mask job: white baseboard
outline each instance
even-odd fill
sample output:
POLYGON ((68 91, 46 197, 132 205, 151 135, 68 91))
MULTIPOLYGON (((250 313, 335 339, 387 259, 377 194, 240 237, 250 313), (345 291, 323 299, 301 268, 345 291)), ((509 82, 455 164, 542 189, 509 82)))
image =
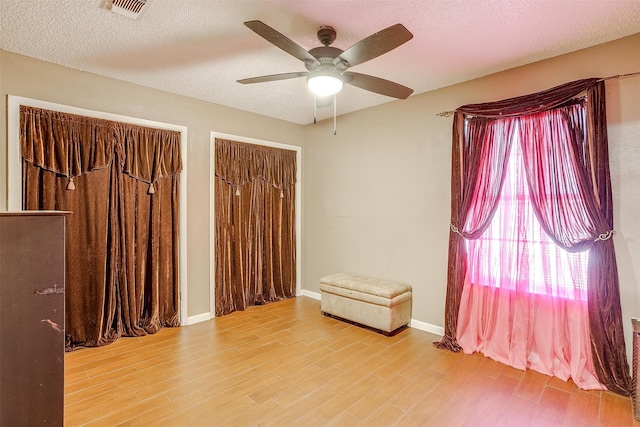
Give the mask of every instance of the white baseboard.
POLYGON ((302 289, 300 294, 301 296, 305 296, 316 300, 320 300, 321 298, 320 294, 318 293, 307 290, 302 289))
POLYGON ((210 313, 211 312, 208 312, 197 315, 188 317, 185 323, 183 324, 186 326, 202 322, 207 321, 213 318, 215 316, 210 313))
MULTIPOLYGON (((444 328, 439 326, 434 325, 429 323, 411 319, 410 323, 410 327, 427 332, 437 335, 442 336, 444 335, 444 328)), ((300 294, 300 295, 309 297, 318 300, 322 299, 319 293, 318 293, 303 289, 300 294)))
POLYGON ((410 327, 441 336, 445 335, 444 334, 444 328, 439 326, 434 325, 429 323, 416 320, 412 319, 410 323, 410 327))
MULTIPOLYGON (((442 336, 444 335, 444 329, 445 328, 413 319, 410 322, 410 327, 427 332, 437 335, 442 336)), ((210 320, 214 317, 211 313, 207 312, 197 315, 188 317, 184 325, 186 326, 210 320)), ((320 300, 321 296, 319 293, 302 289, 299 295, 308 297, 316 300, 320 300)))

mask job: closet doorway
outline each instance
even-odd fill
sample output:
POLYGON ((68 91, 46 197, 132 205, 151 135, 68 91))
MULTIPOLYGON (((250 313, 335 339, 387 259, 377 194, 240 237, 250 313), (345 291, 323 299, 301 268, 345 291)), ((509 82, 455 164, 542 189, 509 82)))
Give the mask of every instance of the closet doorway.
MULTIPOLYGON (((111 341, 118 336, 120 331, 124 331, 128 334, 127 325, 133 325, 134 335, 156 332, 159 326, 171 323, 172 327, 185 323, 187 302, 186 295, 186 183, 186 141, 187 127, 91 110, 9 95, 8 100, 8 145, 7 149, 8 179, 7 209, 12 210, 21 210, 26 202, 23 198, 23 157, 20 131, 21 107, 26 111, 48 110, 48 114, 59 118, 76 116, 83 122, 95 121, 100 124, 107 122, 118 122, 115 126, 120 130, 129 132, 134 130, 140 134, 171 134, 177 151, 173 153, 174 157, 181 157, 183 165, 177 179, 179 166, 174 167, 176 173, 159 176, 146 177, 147 168, 142 168, 139 178, 134 172, 128 173, 125 177, 115 174, 114 182, 120 186, 123 191, 135 191, 139 195, 153 194, 156 201, 168 199, 163 192, 172 186, 174 196, 179 193, 178 197, 172 196, 175 200, 171 207, 172 214, 175 218, 172 222, 172 240, 174 244, 171 248, 172 265, 178 268, 171 271, 172 292, 177 286, 179 300, 175 292, 171 295, 170 308, 161 307, 154 311, 147 310, 145 315, 149 322, 139 321, 136 315, 118 323, 115 316, 108 323, 115 333, 110 329, 104 334, 91 332, 89 339, 84 340, 70 340, 79 345, 101 345, 111 341), (164 315, 171 310, 170 317, 164 315), (132 173, 136 178, 131 178, 132 173)), ((87 178, 77 179, 72 169, 67 179, 61 179, 61 192, 67 191, 80 194, 80 187, 87 178)), ((125 235, 128 240, 131 234, 129 229, 122 228, 123 232, 119 234, 110 229, 109 238, 125 235)), ((93 175, 108 172, 109 168, 91 167, 92 174, 85 174, 95 180, 93 175)), ((136 270, 127 263, 127 268, 133 273, 128 277, 134 277, 139 283, 138 276, 142 275, 140 267, 136 270), (134 272, 141 273, 135 276, 134 272)), ((109 288, 109 297, 116 301, 118 294, 113 286, 109 288)), ((109 251, 117 254, 119 260, 131 260, 121 251, 109 251)), ((138 303, 143 300, 135 290, 128 293, 138 303)), ((65 292, 71 296, 73 290, 70 281, 73 274, 67 274, 69 288, 65 292)), ((115 279, 110 281, 122 284, 122 277, 109 273, 115 279)), ((64 161, 85 157, 57 156, 64 161)), ((153 212, 168 212, 154 204, 153 212)), ((166 160, 158 170, 168 171, 166 160)), ((79 234, 83 240, 91 234, 83 232, 79 234)), ((153 254, 156 258, 166 257, 164 251, 161 255, 153 254)), ((66 329, 68 333, 71 324, 67 318, 66 329)), ((126 206, 122 206, 121 212, 127 214, 126 206)), ((102 331, 107 329, 100 327, 91 330, 102 331)), ((156 298, 151 293, 147 292, 149 298, 156 298)), ((123 268, 117 268, 113 271, 122 272, 123 268)), ((106 186, 115 188, 110 181, 106 186)), ((82 168, 78 168, 82 173, 87 172, 82 168)), ((144 237, 140 232, 135 237, 144 237)), ((81 218, 80 214, 76 211, 76 217, 81 218)), ((28 192, 29 197, 33 196, 33 192, 28 192)), ((32 176, 40 177, 39 172, 32 176)), ((92 257, 95 251, 89 251, 92 257)), ((143 230, 137 226, 136 231, 143 230)), ((144 301, 145 307, 150 306, 144 301)), ((130 140, 128 133, 125 137, 130 140)), ((81 290, 76 294, 83 294, 81 290)), ((58 209, 57 205, 51 208, 58 209)), ((162 266, 167 264, 161 261, 162 266)), ((121 290, 126 288, 120 285, 121 290)), ((139 262, 134 266, 140 266, 139 262)), ((130 155, 129 160, 134 158, 130 155)), ((140 208, 139 204, 134 207, 140 208)), ((144 312, 139 310, 138 314, 144 312)))
POLYGON ((212 317, 220 316, 249 307, 293 297, 300 293, 300 225, 301 147, 211 132, 211 220, 210 253, 211 259, 210 284, 212 317))

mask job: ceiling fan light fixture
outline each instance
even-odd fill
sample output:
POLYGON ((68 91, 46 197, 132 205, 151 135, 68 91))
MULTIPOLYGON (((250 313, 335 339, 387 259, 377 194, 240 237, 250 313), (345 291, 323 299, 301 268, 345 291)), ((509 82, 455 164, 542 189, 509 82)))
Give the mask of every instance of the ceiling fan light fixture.
POLYGON ((327 73, 318 72, 314 73, 311 73, 307 79, 308 88, 317 96, 322 97, 330 96, 340 92, 343 86, 343 81, 338 77, 333 74, 327 73))

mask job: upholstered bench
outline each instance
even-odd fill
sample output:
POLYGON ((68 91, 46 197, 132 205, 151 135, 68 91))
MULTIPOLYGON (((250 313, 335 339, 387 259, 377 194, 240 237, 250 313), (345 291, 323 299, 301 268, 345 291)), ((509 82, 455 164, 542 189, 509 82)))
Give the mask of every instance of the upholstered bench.
POLYGON ((376 329, 388 335, 400 328, 409 324, 412 312, 412 289, 410 285, 384 280, 344 273, 338 273, 323 277, 320 282, 321 298, 321 310, 324 315, 337 317, 376 329))

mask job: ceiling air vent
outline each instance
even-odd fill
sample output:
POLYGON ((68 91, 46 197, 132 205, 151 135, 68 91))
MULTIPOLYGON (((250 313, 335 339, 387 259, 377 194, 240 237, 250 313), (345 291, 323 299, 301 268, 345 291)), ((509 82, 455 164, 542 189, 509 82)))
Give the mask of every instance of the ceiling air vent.
POLYGON ((132 19, 137 19, 140 15, 144 7, 148 2, 148 0, 113 0, 107 3, 107 8, 112 12, 126 17, 132 19))

